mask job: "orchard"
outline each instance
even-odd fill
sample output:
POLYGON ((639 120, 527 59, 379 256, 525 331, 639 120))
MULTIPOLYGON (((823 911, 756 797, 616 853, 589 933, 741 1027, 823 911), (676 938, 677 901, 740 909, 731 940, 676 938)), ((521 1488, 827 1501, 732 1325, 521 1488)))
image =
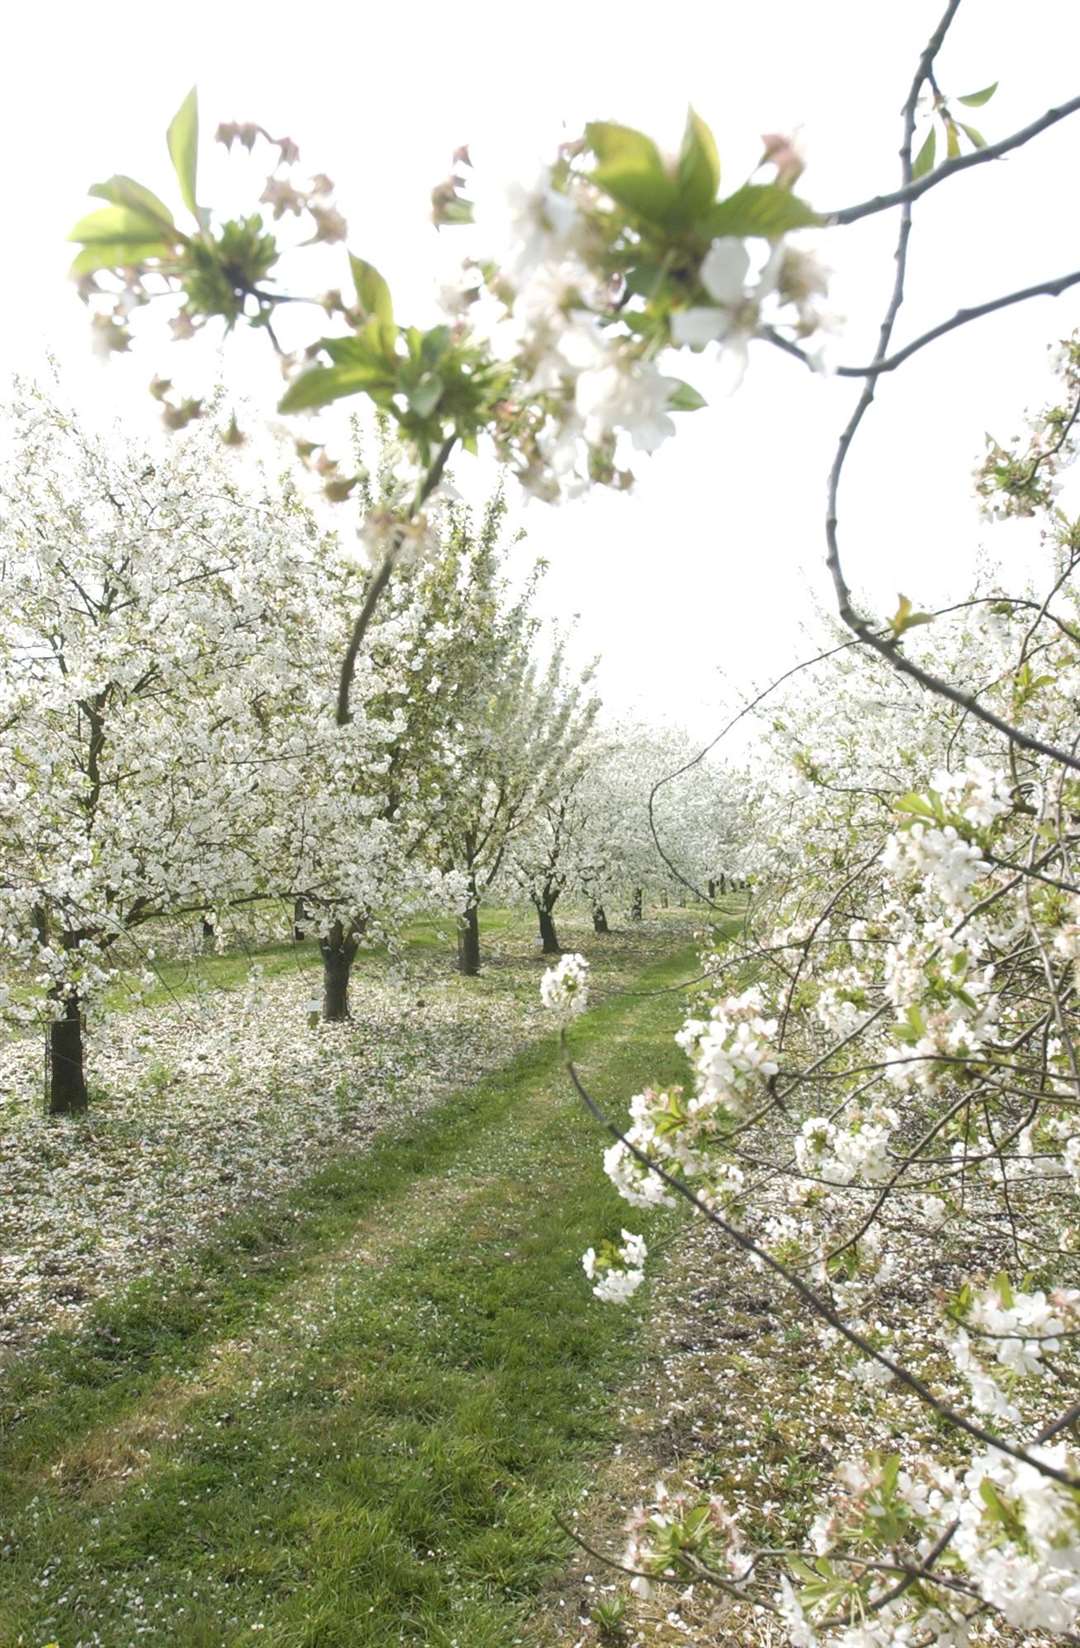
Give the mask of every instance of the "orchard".
MULTIPOLYGON (((709 122, 692 107, 675 153, 635 126, 598 118, 553 137, 540 169, 499 177, 462 147, 429 197, 444 263, 435 316, 412 325, 376 215, 358 228, 294 138, 186 96, 165 130, 169 190, 114 172, 70 231, 73 279, 100 356, 142 362, 158 427, 100 427, 54 358, 9 384, 0 472, 0 1100, 2 1440, 0 1639, 23 1648, 115 1648, 134 1642, 418 1645, 791 1644, 793 1648, 945 1648, 1080 1641, 1080 731, 1080 517, 1072 469, 1080 444, 1079 270, 1001 288, 972 257, 973 299, 936 315, 934 258, 920 259, 919 219, 1073 129, 1079 96, 997 129, 998 81, 966 87, 962 0, 950 0, 903 72, 871 70, 898 102, 899 165, 875 153, 876 192, 820 201, 799 134, 754 134, 757 164, 733 184, 709 122), (739 680, 729 659, 711 733, 664 688, 691 642, 655 622, 640 636, 633 693, 604 666, 606 636, 563 599, 559 555, 581 555, 582 521, 631 521, 679 444, 714 429, 715 454, 652 568, 677 586, 697 638, 695 538, 753 481, 723 469, 725 432, 768 372, 823 424, 843 404, 810 521, 830 606, 805 596, 792 663, 739 680), (894 602, 863 589, 867 513, 857 479, 879 408, 914 369, 936 398, 889 483, 925 499, 924 538, 934 541, 932 422, 952 424, 949 348, 974 334, 1008 426, 970 429, 970 529, 987 547, 939 544, 948 597, 920 599, 918 555, 885 569, 894 602), (863 351, 831 304, 854 225, 875 231, 876 342, 863 351), (995 326, 1035 305, 1050 359, 997 350, 995 326), (216 209, 202 180, 237 168, 228 209, 216 209), (264 352, 281 376, 275 397, 249 392, 264 352), (556 517, 554 554, 531 538, 556 517)), ((755 434, 778 490, 808 441, 778 395, 755 434)), ((738 615, 770 659, 784 604, 738 615)), ((620 546, 605 540, 614 610, 620 546)), ((874 499, 883 543, 893 501, 874 499)))

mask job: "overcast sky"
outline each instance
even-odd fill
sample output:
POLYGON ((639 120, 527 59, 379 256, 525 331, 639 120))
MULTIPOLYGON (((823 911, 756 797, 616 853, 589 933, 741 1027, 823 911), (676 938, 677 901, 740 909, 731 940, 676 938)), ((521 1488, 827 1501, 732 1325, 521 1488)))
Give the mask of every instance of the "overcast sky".
MULTIPOLYGON (((33 370, 47 345, 61 356, 74 394, 140 430, 152 415, 144 385, 156 369, 185 381, 208 363, 156 340, 103 370, 90 360, 86 316, 66 281, 68 228, 88 207, 86 185, 123 170, 175 201, 162 133, 190 84, 199 83, 204 135, 202 199, 218 202, 229 164, 207 141, 220 119, 252 119, 299 142, 306 167, 331 174, 350 225, 348 248, 378 265, 392 284, 399 318, 431 324, 434 274, 457 250, 427 222, 428 197, 458 143, 469 142, 478 166, 528 169, 592 117, 638 124, 674 148, 690 102, 714 125, 727 185, 735 188, 759 160, 761 132, 797 129, 809 163, 800 191, 825 211, 896 185, 900 103, 942 0, 776 0, 769 6, 566 3, 437 5, 295 5, 73 6, 44 2, 6 19, 2 98, 8 230, 0 340, 3 367, 33 370)), ((829 596, 821 568, 824 479, 836 437, 857 390, 850 382, 822 382, 761 344, 740 392, 680 421, 679 436, 638 466, 639 484, 629 497, 600 494, 556 510, 533 504, 521 513, 531 547, 552 563, 543 600, 553 614, 580 613, 580 651, 605 655, 602 686, 610 706, 677 718, 708 735, 723 699, 789 663, 802 645, 798 629, 829 596)), ((888 612, 900 588, 921 606, 965 590, 980 543, 1005 564, 1026 553, 1022 530, 983 528, 972 505, 971 474, 987 429, 1006 437, 1044 393, 1046 345, 1078 325, 1080 301, 1073 292, 982 321, 933 347, 886 384, 856 447, 841 506, 849 576, 888 612)), ((1078 117, 1013 157, 949 182, 917 208, 909 293, 898 343, 964 306, 1077 267, 1078 117)), ((1076 0, 1036 0, 1021 12, 1004 0, 965 0, 937 73, 952 96, 1001 80, 999 95, 971 117, 992 140, 1077 92, 1080 14, 1076 0)), ((891 277, 892 218, 817 235, 821 254, 834 272, 832 304, 845 318, 838 358, 867 359, 891 277)), ((281 385, 250 339, 227 356, 230 379, 268 406, 281 385)), ((463 460, 458 474, 470 493, 490 479, 463 460)), ((710 369, 695 359, 684 370, 709 395, 710 369)))

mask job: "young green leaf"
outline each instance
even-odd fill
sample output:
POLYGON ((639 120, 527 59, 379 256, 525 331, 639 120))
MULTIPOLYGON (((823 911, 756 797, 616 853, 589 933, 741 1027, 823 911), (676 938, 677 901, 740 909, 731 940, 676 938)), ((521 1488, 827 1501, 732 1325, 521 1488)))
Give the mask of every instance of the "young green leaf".
POLYGON ((435 409, 444 391, 443 380, 437 374, 429 374, 414 388, 408 392, 409 407, 418 417, 427 418, 435 409))
POLYGON ((389 382, 395 380, 400 362, 396 350, 396 330, 377 320, 369 322, 356 333, 344 338, 323 339, 321 346, 336 365, 367 369, 376 379, 389 382))
POLYGON ((174 219, 168 207, 151 191, 127 176, 118 173, 104 182, 93 186, 88 192, 93 197, 103 199, 117 206, 128 208, 157 223, 159 229, 174 227, 174 219))
POLYGON ((134 242, 130 241, 96 241, 86 245, 73 261, 69 273, 72 278, 78 280, 106 269, 122 269, 141 264, 152 258, 168 259, 173 253, 173 247, 161 241, 134 242))
POLYGON ((901 593, 898 597, 898 610, 889 621, 894 636, 899 637, 910 628, 931 623, 933 619, 931 614, 921 611, 914 611, 910 600, 901 593))
POLYGON ((958 158, 961 152, 957 127, 951 119, 945 119, 945 125, 947 144, 947 159, 958 158))
POLYGON ((633 129, 609 122, 596 122, 587 124, 586 138, 599 163, 592 178, 616 203, 654 223, 665 224, 678 212, 679 182, 667 173, 661 155, 654 142, 644 134, 633 129))
POLYGON ((690 385, 684 382, 679 382, 678 387, 668 396, 667 409, 675 411, 691 411, 699 409, 707 405, 705 398, 695 389, 690 385))
POLYGON ((346 396, 390 387, 393 381, 368 364, 356 364, 327 367, 317 366, 307 370, 296 379, 279 402, 279 410, 283 413, 314 409, 346 396))
POLYGON ((393 326, 393 307, 389 286, 373 265, 350 254, 350 264, 358 303, 367 318, 373 318, 393 326))
POLYGON ((964 133, 975 149, 982 149, 986 147, 986 140, 976 128, 962 122, 958 122, 959 127, 964 133))
POLYGON ((185 206, 197 219, 199 215, 196 200, 198 125, 197 90, 193 87, 176 113, 167 131, 167 144, 185 206))
POLYGON ((690 108, 677 166, 681 209, 688 219, 696 218, 706 211, 715 199, 720 179, 720 163, 714 138, 710 127, 690 108))
POLYGON ((68 236, 69 240, 85 244, 106 243, 122 245, 161 240, 161 225, 154 218, 125 206, 114 206, 100 209, 81 219, 68 236))
POLYGON ((968 107, 978 107, 988 102, 997 90, 999 82, 995 82, 989 86, 977 92, 961 96, 958 101, 968 107))
POLYGON ((819 225, 821 220, 808 204, 790 191, 776 184, 758 185, 748 184, 714 205, 697 222, 696 227, 709 238, 724 236, 756 236, 774 238, 792 230, 819 225))
POLYGON ((916 180, 929 173, 932 169, 935 161, 936 151, 936 129, 932 126, 916 157, 912 167, 912 179, 916 180))

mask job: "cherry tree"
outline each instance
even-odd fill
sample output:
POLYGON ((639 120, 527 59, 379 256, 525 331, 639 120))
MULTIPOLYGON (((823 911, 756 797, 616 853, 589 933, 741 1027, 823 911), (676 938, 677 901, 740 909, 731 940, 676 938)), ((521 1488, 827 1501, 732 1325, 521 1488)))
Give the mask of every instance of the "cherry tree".
POLYGON ((525 899, 537 914, 541 952, 552 956, 562 953, 555 922, 555 908, 565 893, 583 893, 581 855, 588 841, 588 807, 583 795, 585 778, 597 756, 596 744, 592 739, 586 740, 559 774, 555 788, 537 807, 528 825, 510 842, 502 884, 510 899, 525 899))
POLYGON ((20 385, 11 411, 13 441, 2 479, 3 709, 0 719, 4 869, 0 894, 5 951, 22 982, 7 1004, 18 1009, 27 990, 49 1007, 49 1109, 66 1113, 86 1106, 82 1018, 107 983, 135 930, 156 917, 266 896, 274 826, 261 814, 268 767, 252 746, 261 724, 300 683, 306 692, 311 659, 290 652, 287 634, 271 617, 296 605, 309 557, 303 511, 240 488, 209 424, 161 452, 91 436, 44 390, 20 385))
MULTIPOLYGON (((446 807, 432 831, 432 841, 439 863, 464 877, 465 899, 459 913, 459 969, 468 976, 477 973, 480 962, 479 907, 501 871, 509 847, 523 831, 540 827, 538 819, 556 817, 562 777, 589 729, 598 707, 585 679, 575 678, 567 669, 561 647, 555 646, 545 667, 539 668, 534 658, 537 624, 528 614, 527 596, 501 615, 484 592, 488 571, 481 570, 466 599, 482 598, 490 613, 482 636, 467 649, 468 670, 458 676, 458 702, 462 716, 456 724, 453 754, 446 772, 446 807)), ((553 903, 551 889, 541 897, 549 918, 553 903)))

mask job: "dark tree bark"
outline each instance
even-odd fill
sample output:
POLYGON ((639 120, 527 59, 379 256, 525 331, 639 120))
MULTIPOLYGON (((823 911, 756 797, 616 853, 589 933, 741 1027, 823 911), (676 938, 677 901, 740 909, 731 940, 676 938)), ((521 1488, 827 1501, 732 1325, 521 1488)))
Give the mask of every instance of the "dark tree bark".
POLYGON ((720 888, 722 894, 727 891, 727 878, 726 873, 721 873, 720 880, 720 888))
POLYGON ((707 896, 710 901, 715 900, 717 891, 717 883, 715 879, 709 878, 707 885, 707 896))
POLYGON ((323 961, 323 1004, 322 1017, 325 1022, 344 1022, 350 1019, 348 992, 351 969, 358 947, 357 939, 350 932, 347 936, 341 922, 333 924, 328 934, 320 939, 320 950, 323 961))
POLYGON ((598 934, 608 934, 610 930, 605 910, 601 904, 594 902, 592 910, 594 932, 598 934))
POLYGON ((458 969, 463 976, 476 976, 480 969, 480 938, 478 909, 475 904, 471 904, 460 914, 458 922, 458 969))
POLYGON ((556 955, 561 954, 561 948, 559 944, 552 911, 541 906, 537 906, 542 953, 546 955, 556 955))
POLYGON ((301 897, 294 900, 293 921, 293 936, 295 941, 303 941, 307 936, 307 930, 306 923, 310 922, 311 916, 304 899, 301 897))
POLYGON ((204 915, 201 919, 201 937, 204 950, 212 948, 216 935, 216 929, 213 921, 204 915))
POLYGON ((643 918, 643 889, 637 887, 634 891, 630 914, 632 919, 640 922, 643 918))
POLYGON ((51 1022, 49 1029, 49 1075, 48 1114, 53 1115, 68 1115, 83 1113, 89 1105, 85 1077, 82 1012, 78 993, 73 990, 64 997, 62 1015, 51 1022))

